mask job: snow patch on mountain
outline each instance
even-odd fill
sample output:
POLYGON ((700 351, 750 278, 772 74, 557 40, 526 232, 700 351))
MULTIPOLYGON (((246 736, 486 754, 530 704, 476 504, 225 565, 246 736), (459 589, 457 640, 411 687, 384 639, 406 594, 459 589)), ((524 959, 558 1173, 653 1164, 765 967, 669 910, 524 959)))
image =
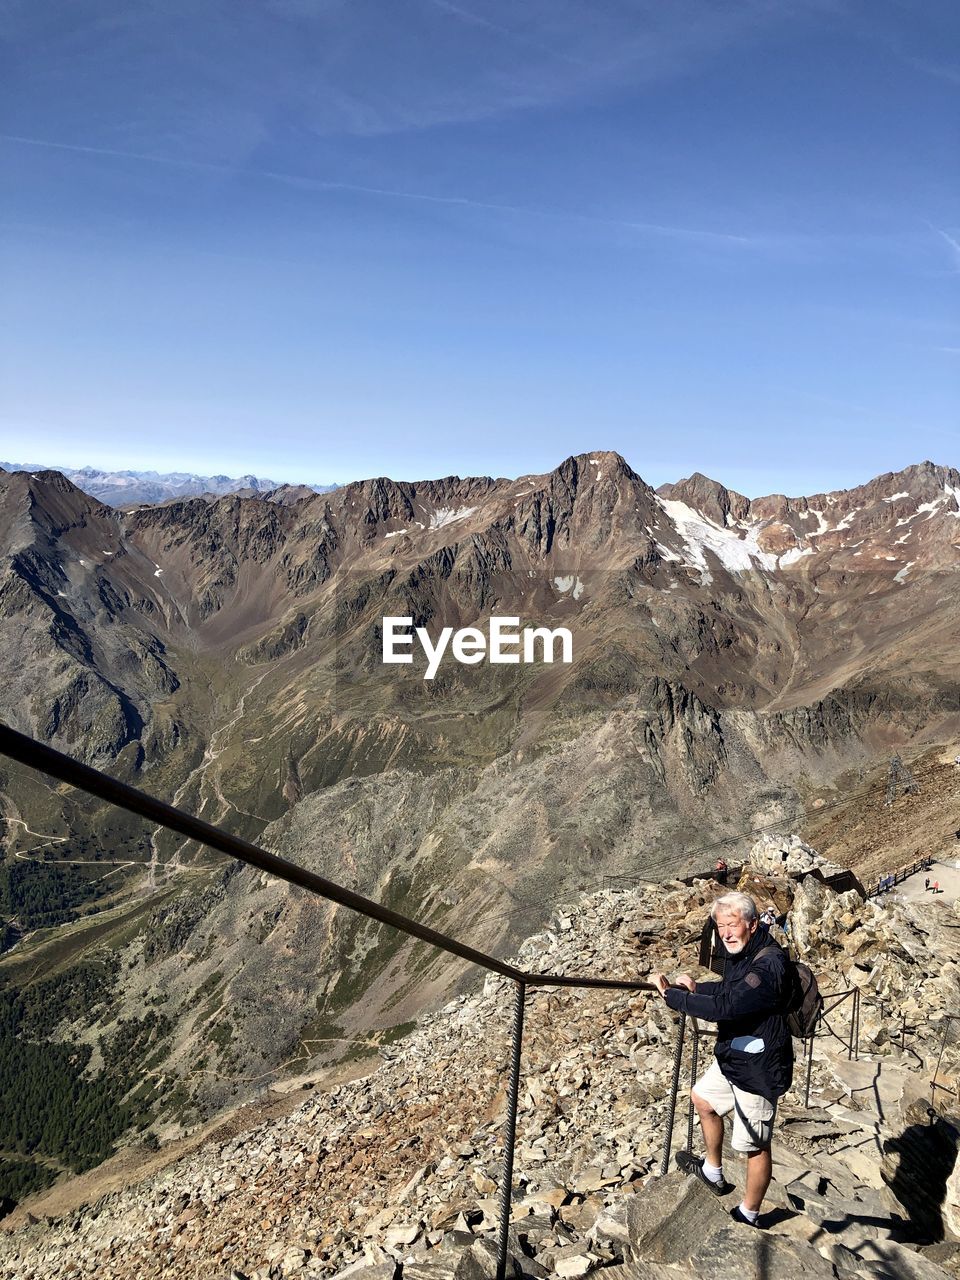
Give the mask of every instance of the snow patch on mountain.
POLYGON ((928 513, 927 520, 932 519, 937 512, 939 508, 947 498, 943 496, 936 499, 931 502, 920 504, 917 509, 917 514, 928 513))
POLYGON ((780 555, 779 560, 779 567, 784 568, 799 561, 802 558, 814 554, 814 549, 809 547, 804 548, 794 547, 780 555))
POLYGON ((553 579, 554 586, 561 594, 565 594, 571 591, 573 600, 579 600, 584 590, 583 584, 579 577, 571 575, 569 576, 560 576, 553 579))
POLYGON ((659 542, 655 540, 655 545, 658 553, 663 560, 677 562, 681 561, 681 557, 676 553, 659 542))
POLYGON ((430 515, 429 529, 434 530, 442 528, 454 522, 467 518, 475 512, 476 507, 462 507, 457 509, 449 508, 439 508, 430 515))
POLYGON ((657 496, 656 500, 673 523, 683 542, 692 567, 708 572, 708 565, 705 553, 710 551, 726 569, 736 572, 750 571, 758 567, 773 571, 777 566, 777 556, 761 550, 757 538, 756 527, 742 526, 735 532, 715 523, 682 502, 657 496))

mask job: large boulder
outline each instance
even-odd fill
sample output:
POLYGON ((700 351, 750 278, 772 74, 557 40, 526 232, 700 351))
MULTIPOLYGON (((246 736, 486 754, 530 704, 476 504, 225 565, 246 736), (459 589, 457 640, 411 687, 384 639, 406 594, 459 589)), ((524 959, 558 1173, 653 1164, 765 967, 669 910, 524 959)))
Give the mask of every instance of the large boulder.
POLYGON ((763 834, 752 847, 747 860, 751 867, 762 875, 785 876, 796 876, 818 869, 826 876, 840 873, 845 869, 823 858, 797 835, 785 835, 763 834))

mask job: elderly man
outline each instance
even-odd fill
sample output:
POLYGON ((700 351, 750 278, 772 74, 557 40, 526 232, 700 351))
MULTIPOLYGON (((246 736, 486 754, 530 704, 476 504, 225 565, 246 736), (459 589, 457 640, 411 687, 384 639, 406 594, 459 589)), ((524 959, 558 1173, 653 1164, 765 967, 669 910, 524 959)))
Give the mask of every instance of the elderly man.
POLYGON ((777 1100, 791 1086, 794 1046, 785 1019, 792 997, 792 978, 787 955, 770 937, 766 927, 759 923, 756 902, 748 895, 734 891, 717 898, 710 912, 726 953, 722 981, 695 983, 690 976, 682 973, 671 987, 662 973, 651 976, 670 1008, 718 1024, 714 1061, 695 1084, 691 1096, 701 1122, 706 1157, 701 1162, 689 1152, 678 1153, 678 1166, 703 1181, 717 1196, 733 1191, 722 1170, 723 1116, 733 1111, 732 1148, 747 1156, 746 1186, 742 1202, 730 1212, 735 1221, 754 1226, 772 1174, 770 1147, 777 1100))

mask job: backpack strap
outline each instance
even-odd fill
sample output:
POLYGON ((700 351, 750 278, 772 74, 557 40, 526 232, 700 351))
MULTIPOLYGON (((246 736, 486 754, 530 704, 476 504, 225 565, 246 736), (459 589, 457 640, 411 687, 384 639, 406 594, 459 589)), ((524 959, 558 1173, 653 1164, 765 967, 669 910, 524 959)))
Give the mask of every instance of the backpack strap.
POLYGON ((793 963, 789 953, 783 948, 775 944, 770 946, 762 948, 753 958, 756 961, 765 956, 779 953, 783 958, 788 974, 793 963))

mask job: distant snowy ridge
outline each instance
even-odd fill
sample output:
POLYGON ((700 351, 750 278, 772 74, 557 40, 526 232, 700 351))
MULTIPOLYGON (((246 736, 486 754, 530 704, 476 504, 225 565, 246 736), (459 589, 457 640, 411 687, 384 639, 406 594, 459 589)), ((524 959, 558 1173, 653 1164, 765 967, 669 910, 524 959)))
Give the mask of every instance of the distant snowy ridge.
MULTIPOLYGON (((283 487, 279 482, 250 475, 234 478, 225 475, 203 476, 190 473, 166 473, 126 470, 107 472, 90 467, 76 469, 49 464, 0 462, 0 469, 9 472, 38 472, 48 470, 57 470, 84 492, 108 505, 123 506, 134 503, 149 504, 204 495, 224 496, 233 493, 265 495, 283 487)), ((301 487, 319 493, 332 491, 336 485, 306 485, 301 487)))

